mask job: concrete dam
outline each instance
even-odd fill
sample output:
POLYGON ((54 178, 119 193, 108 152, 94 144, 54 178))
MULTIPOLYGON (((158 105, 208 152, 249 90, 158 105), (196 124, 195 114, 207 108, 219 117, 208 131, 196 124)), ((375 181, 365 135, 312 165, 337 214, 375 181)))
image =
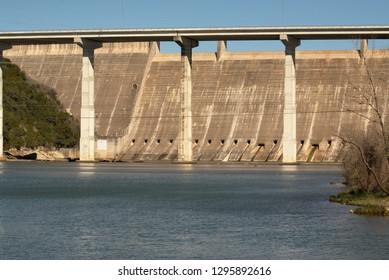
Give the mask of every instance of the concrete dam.
MULTIPOLYGON (((192 149, 194 161, 235 161, 274 162, 283 160, 283 148, 285 52, 230 52, 222 46, 216 53, 193 53, 192 70, 192 149)), ((123 161, 178 160, 181 61, 179 53, 171 54, 160 53, 158 43, 123 42, 119 43, 103 43, 102 47, 95 50, 94 62, 95 84, 95 159, 123 161)), ((367 112, 367 108, 349 100, 349 96, 355 96, 358 92, 357 84, 362 83, 361 72, 365 71, 361 56, 365 56, 380 66, 381 72, 389 72, 389 50, 370 50, 362 54, 360 50, 338 51, 300 51, 296 50, 296 122, 297 162, 337 162, 342 160, 343 146, 336 136, 353 127, 365 128, 365 121, 344 108, 344 103, 354 110, 367 112)), ((68 112, 80 120, 82 68, 82 49, 74 44, 41 44, 37 45, 20 45, 4 51, 4 55, 17 65, 33 80, 56 90, 58 98, 68 112)), ((388 104, 388 82, 376 84, 384 104, 388 104)))

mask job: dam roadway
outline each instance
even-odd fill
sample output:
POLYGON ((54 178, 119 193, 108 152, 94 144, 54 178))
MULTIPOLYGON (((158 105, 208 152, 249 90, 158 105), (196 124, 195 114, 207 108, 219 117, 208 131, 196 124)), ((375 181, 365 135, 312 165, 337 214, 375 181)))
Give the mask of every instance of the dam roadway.
POLYGON ((19 45, 24 44, 28 45, 33 44, 66 44, 73 43, 75 38, 79 37, 100 42, 139 42, 162 41, 175 41, 175 37, 179 36, 188 38, 199 41, 240 40, 280 40, 280 35, 288 35, 300 40, 325 40, 348 39, 389 39, 389 26, 321 26, 317 27, 312 26, 308 27, 248 27, 226 28, 179 28, 157 29, 125 29, 103 30, 70 30, 46 31, 0 32, 0 42, 19 45))
MULTIPOLYGON (((106 158, 119 160, 162 159, 189 162, 196 160, 246 160, 294 162, 314 157, 318 160, 335 161, 341 148, 334 137, 343 126, 354 121, 343 112, 340 105, 345 93, 350 92, 349 77, 357 77, 358 73, 351 65, 359 65, 358 61, 368 54, 367 39, 389 39, 389 26, 333 26, 328 27, 264 27, 242 28, 194 28, 50 31, 0 32, 0 55, 8 57, 32 78, 56 89, 65 108, 80 120, 81 130, 79 158, 84 161, 106 158), (285 53, 228 53, 226 42, 231 40, 280 40, 285 47, 285 53), (296 48, 305 40, 334 40, 338 39, 361 40, 360 49, 340 52, 296 52, 296 48), (181 49, 181 56, 159 54, 157 42, 174 40, 181 49), (216 54, 192 54, 192 50, 202 41, 219 41, 216 54), (320 67, 325 74, 320 77, 328 80, 326 84, 318 78, 320 67), (45 73, 33 68, 46 69, 45 73), (122 64, 127 68, 118 69, 122 64), (318 129, 320 123, 324 128, 318 129)), ((386 65, 387 51, 376 51, 374 58, 386 65)), ((2 129, 0 129, 0 151, 2 155, 2 129)), ((3 114, 1 101, 0 114, 2 128, 3 114)), ((0 79, 0 92, 2 101, 2 78, 0 79)), ((382 97, 387 100, 386 90, 382 97)))

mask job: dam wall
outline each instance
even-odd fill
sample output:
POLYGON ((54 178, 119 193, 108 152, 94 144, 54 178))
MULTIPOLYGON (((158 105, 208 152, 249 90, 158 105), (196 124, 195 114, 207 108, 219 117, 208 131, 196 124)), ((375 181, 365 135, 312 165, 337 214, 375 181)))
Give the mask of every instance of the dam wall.
MULTIPOLYGON (((192 102, 193 159, 207 161, 278 161, 282 159, 285 56, 283 52, 272 52, 234 53, 226 52, 218 59, 215 53, 193 53, 192 80, 193 85, 192 102)), ((176 160, 178 151, 179 119, 180 106, 179 97, 181 68, 180 63, 180 54, 159 54, 157 43, 110 43, 95 51, 95 102, 96 124, 96 158, 112 160, 134 161, 143 160, 176 160)), ((333 162, 342 160, 342 146, 336 136, 353 127, 365 128, 367 122, 349 111, 367 112, 367 108, 349 98, 360 94, 361 84, 366 84, 364 76, 366 68, 357 50, 347 51, 296 51, 296 67, 297 83, 296 88, 298 161, 333 162)), ((33 45, 29 46, 15 46, 3 54, 16 64, 32 79, 56 90, 59 99, 69 113, 80 118, 82 49, 75 45, 33 45)), ((380 73, 389 73, 389 50, 376 50, 365 53, 379 68, 380 73)), ((388 104, 388 83, 380 80, 376 85, 383 104, 388 104)))

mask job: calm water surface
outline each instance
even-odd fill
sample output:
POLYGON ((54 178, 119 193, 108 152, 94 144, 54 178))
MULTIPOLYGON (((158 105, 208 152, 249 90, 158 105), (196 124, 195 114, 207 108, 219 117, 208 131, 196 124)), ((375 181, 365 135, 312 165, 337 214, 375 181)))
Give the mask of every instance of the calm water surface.
POLYGON ((267 165, 250 166, 240 165, 212 165, 140 164, 109 164, 22 162, 2 162, 0 166, 0 259, 389 259, 389 218, 373 217, 363 217, 349 214, 350 207, 328 202, 328 196, 343 190, 340 186, 329 182, 342 182, 340 167, 334 166, 301 165, 297 166, 267 165))

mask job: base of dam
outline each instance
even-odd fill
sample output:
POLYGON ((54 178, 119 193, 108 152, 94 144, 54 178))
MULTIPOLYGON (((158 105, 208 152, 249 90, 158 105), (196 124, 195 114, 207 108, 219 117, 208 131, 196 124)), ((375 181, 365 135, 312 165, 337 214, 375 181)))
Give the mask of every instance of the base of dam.
MULTIPOLYGON (((192 144, 193 162, 281 162, 283 157, 284 71, 285 54, 281 52, 260 52, 232 53, 225 51, 221 56, 214 53, 193 53, 192 70, 192 144)), ((104 43, 102 47, 95 50, 94 70, 95 74, 95 160, 134 162, 138 161, 178 162, 179 117, 180 107, 179 97, 180 85, 180 54, 159 54, 157 43, 104 43)), ((337 136, 347 132, 351 128, 365 129, 365 121, 349 111, 368 112, 366 108, 351 98, 358 94, 358 85, 364 85, 363 75, 366 71, 357 50, 344 51, 296 51, 296 140, 297 162, 329 163, 343 161, 343 147, 337 136)), ((31 45, 17 46, 4 51, 4 55, 17 65, 33 80, 56 90, 58 98, 68 112, 80 120, 81 92, 82 50, 74 45, 31 45)), ((389 72, 389 50, 371 50, 365 54, 381 72, 389 72)), ((384 104, 388 104, 388 87, 384 81, 376 85, 384 104)), ((78 149, 64 151, 64 157, 79 158, 78 149)))

